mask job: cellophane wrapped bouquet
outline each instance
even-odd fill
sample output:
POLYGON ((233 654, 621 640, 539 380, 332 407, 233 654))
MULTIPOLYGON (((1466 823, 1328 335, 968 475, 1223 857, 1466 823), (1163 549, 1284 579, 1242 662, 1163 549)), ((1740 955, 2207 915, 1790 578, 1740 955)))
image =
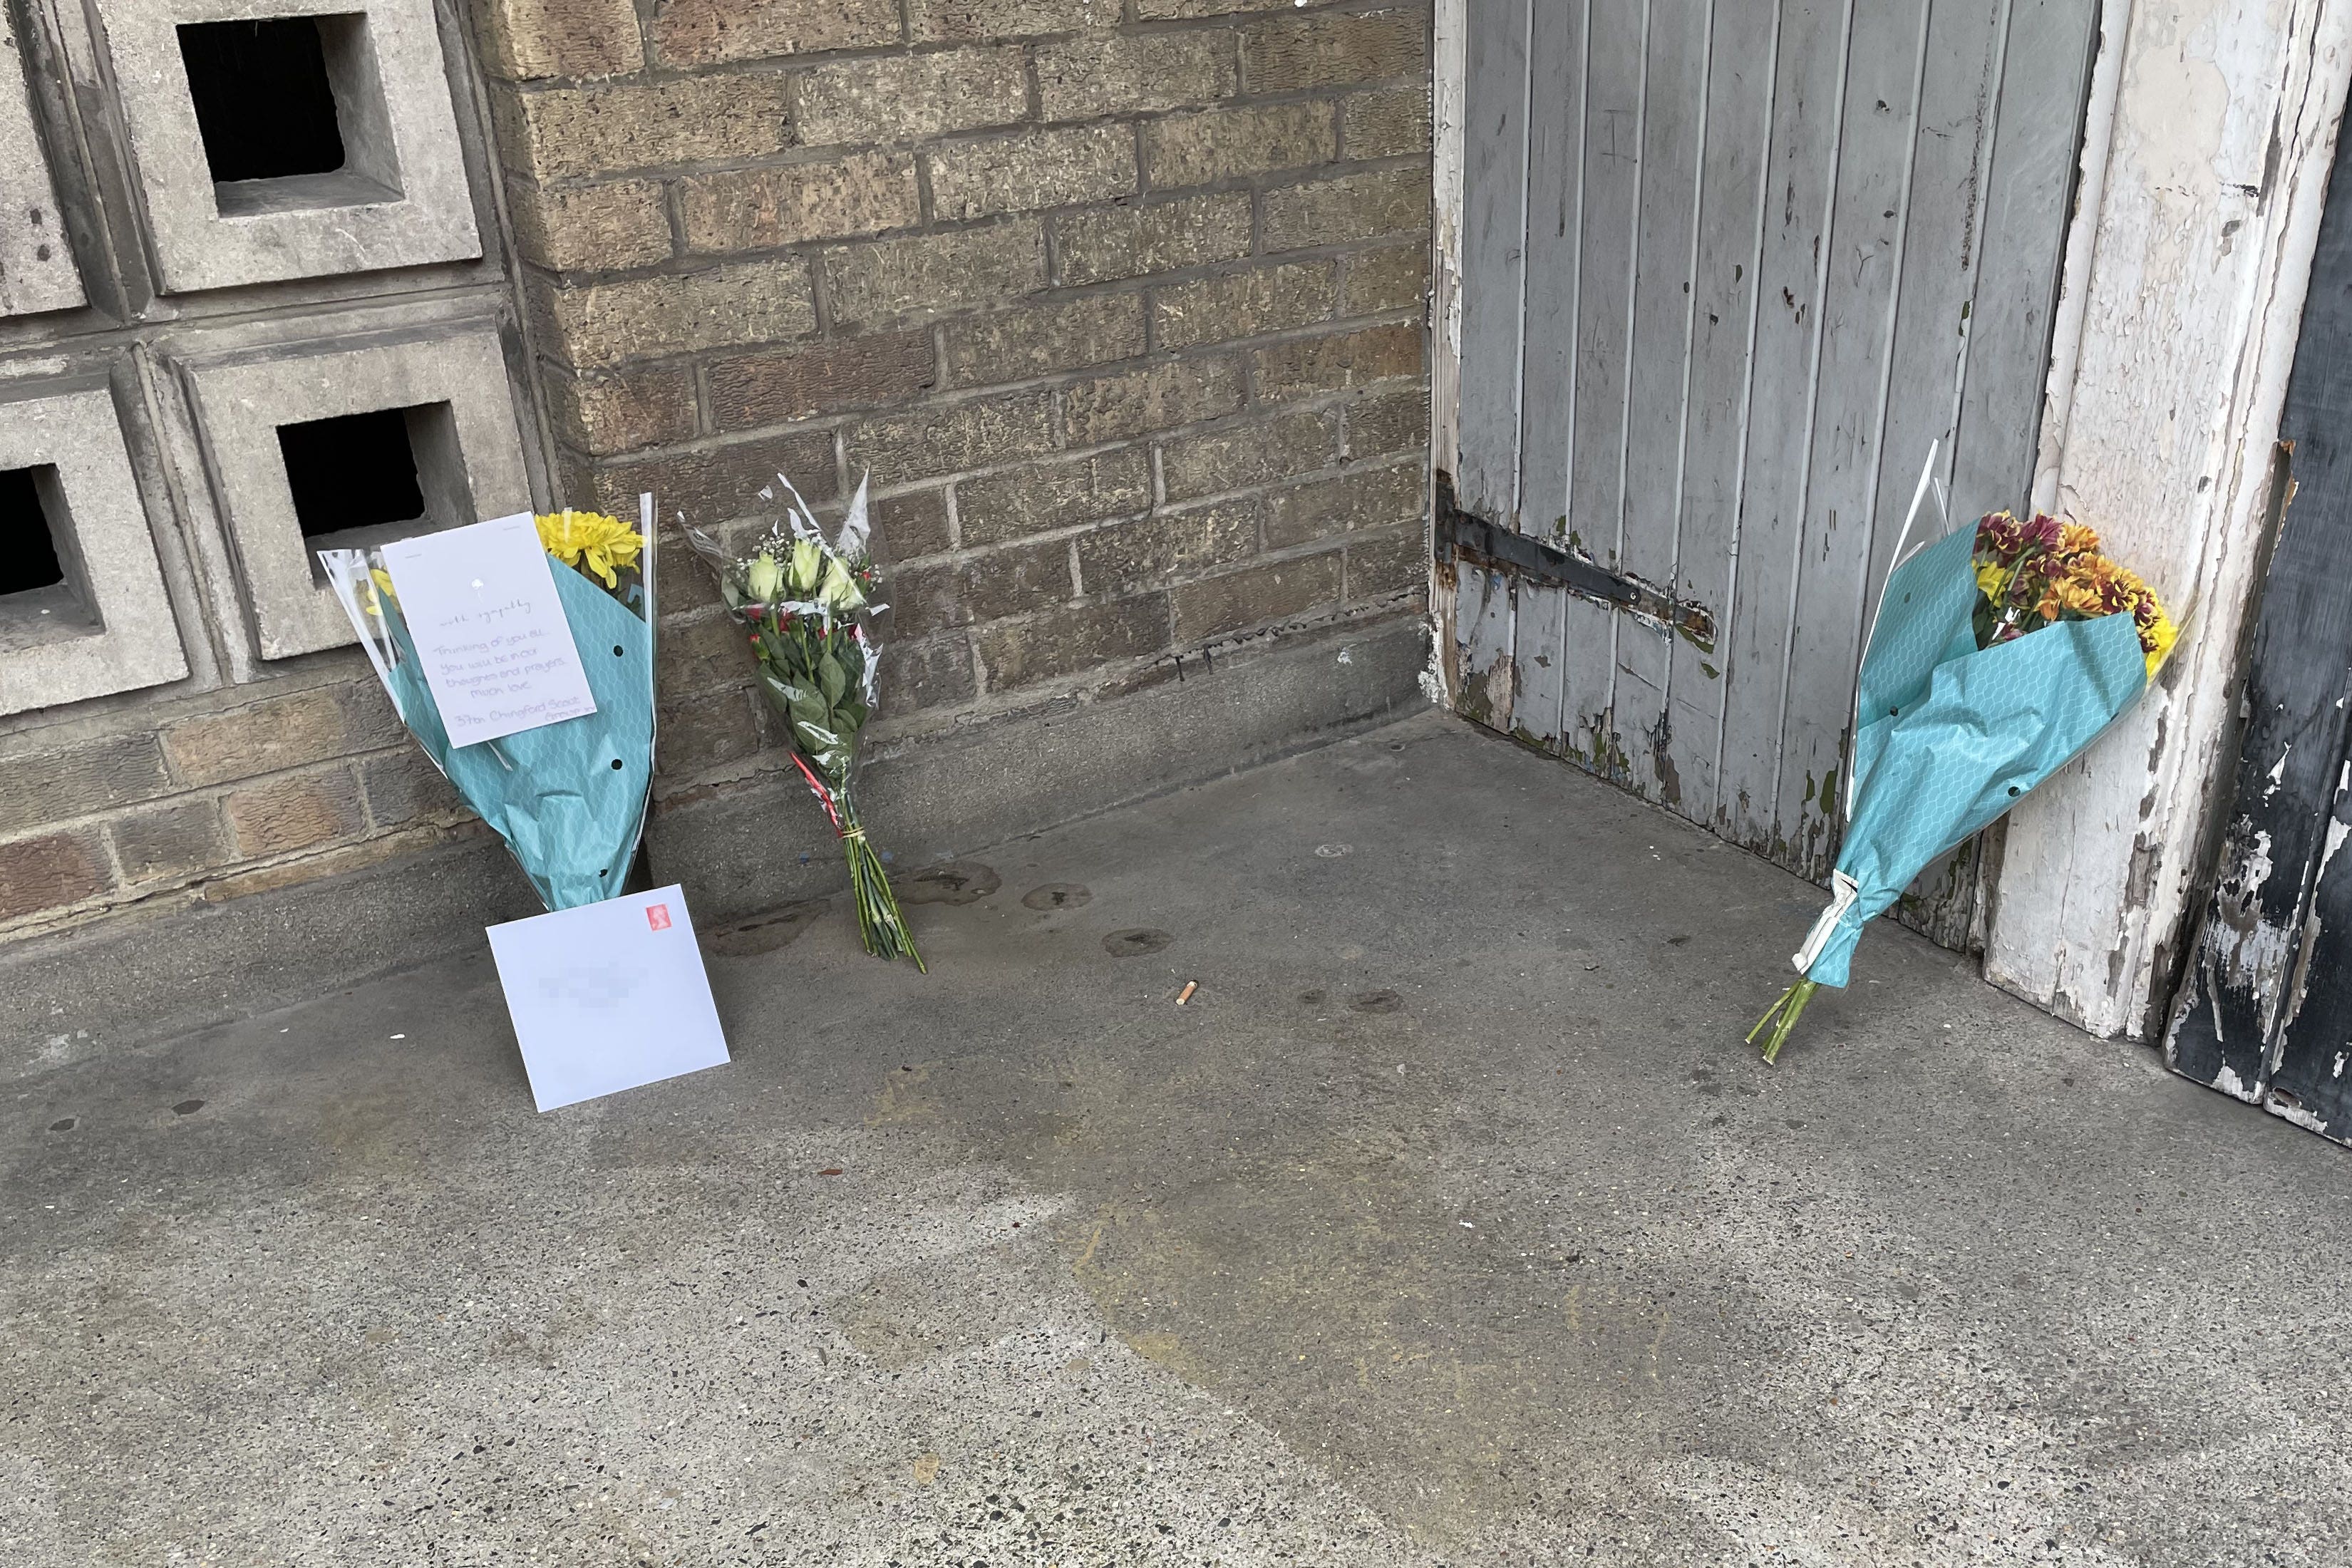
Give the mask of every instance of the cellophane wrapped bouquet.
POLYGON ((653 769, 655 730, 654 669, 655 569, 649 495, 640 499, 642 531, 616 517, 571 510, 533 518, 540 542, 556 566, 552 577, 595 704, 595 711, 477 743, 453 746, 425 677, 381 547, 320 552, 328 580, 404 725, 463 798, 504 840, 551 911, 599 901, 621 892, 644 830, 653 769), (613 658, 588 656, 609 647, 613 658))
POLYGON ((880 578, 871 556, 866 484, 862 480, 835 539, 828 542, 797 489, 780 473, 777 490, 762 490, 762 500, 780 501, 783 519, 746 552, 732 552, 702 529, 688 528, 688 542, 712 568, 727 607, 744 629, 756 658, 761 687, 786 723, 794 761, 829 819, 844 849, 862 939, 867 951, 884 958, 906 955, 924 968, 890 886, 884 859, 867 836, 855 795, 861 732, 875 707, 878 647, 873 623, 885 606, 874 598, 880 578))
POLYGON ((1852 953, 1866 921, 1889 907, 1927 865, 1990 825, 2081 752, 2146 689, 2176 643, 2179 630, 2146 582, 2105 555, 2093 528, 2037 514, 2028 522, 2002 510, 1919 551, 1891 573, 1859 675, 1844 837, 1832 882, 1833 898, 1792 960, 1801 975, 1748 1033, 1772 1062, 1818 987, 1847 984, 1852 953))

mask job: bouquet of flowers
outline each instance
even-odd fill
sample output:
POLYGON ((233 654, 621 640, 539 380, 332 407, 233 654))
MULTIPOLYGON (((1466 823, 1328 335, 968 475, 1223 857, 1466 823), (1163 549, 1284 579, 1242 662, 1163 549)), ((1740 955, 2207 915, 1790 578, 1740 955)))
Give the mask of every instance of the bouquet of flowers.
POLYGON ((621 892, 645 826, 653 767, 655 579, 649 495, 640 500, 641 530, 604 514, 567 510, 533 519, 540 541, 556 564, 552 578, 574 641, 582 650, 611 649, 614 657, 581 658, 596 710, 468 745, 453 745, 432 693, 381 548, 320 552, 328 578, 404 723, 466 801, 503 838, 551 911, 596 902, 621 892))
MULTIPOLYGON (((1846 984, 1852 953, 1865 922, 1889 907, 1927 865, 1990 824, 2079 752, 2147 687, 2179 633, 2145 582, 2102 553, 2094 530, 2038 514, 2028 523, 2004 510, 1922 549, 1891 572, 1858 676, 1853 756, 1844 804, 1847 825, 1832 881, 1833 898, 1792 960, 1801 975, 1747 1036, 1766 1035, 1764 1059, 1773 1061, 1817 988, 1846 984)), ((1929 482, 1923 472, 1913 519, 1929 482)))
POLYGON ((828 817, 844 848, 862 938, 867 951, 885 959, 905 954, 924 967, 901 914, 881 856, 868 839, 853 795, 860 734, 874 707, 877 655, 872 618, 886 607, 872 599, 879 580, 869 549, 866 485, 862 479, 836 540, 827 542, 796 489, 780 473, 777 480, 785 494, 784 517, 747 555, 733 555, 707 532, 688 528, 688 540, 712 568, 729 610, 744 627, 758 660, 760 685, 787 724, 793 759, 828 817))
POLYGON ((2178 630, 2143 579, 2103 554, 2097 532, 2087 526, 2037 513, 2029 523, 2004 510, 1981 518, 1976 531, 1971 563, 1979 594, 1971 620, 1977 648, 1985 649, 2049 626, 2130 612, 2150 679, 2177 640, 2178 630))

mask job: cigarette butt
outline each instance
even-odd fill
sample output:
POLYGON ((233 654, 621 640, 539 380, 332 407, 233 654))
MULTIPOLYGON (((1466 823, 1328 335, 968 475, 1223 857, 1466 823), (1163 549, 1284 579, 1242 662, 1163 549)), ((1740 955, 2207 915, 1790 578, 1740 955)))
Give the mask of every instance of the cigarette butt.
POLYGON ((1197 982, 1188 982, 1176 1000, 1176 1005, 1180 1006, 1186 1005, 1197 989, 1197 982))

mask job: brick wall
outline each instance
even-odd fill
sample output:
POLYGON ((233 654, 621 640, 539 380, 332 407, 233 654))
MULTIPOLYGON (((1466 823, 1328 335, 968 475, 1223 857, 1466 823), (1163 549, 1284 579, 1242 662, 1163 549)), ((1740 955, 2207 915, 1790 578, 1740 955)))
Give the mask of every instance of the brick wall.
MULTIPOLYGON (((1173 673, 1177 656, 1420 611, 1426 389, 1422 327, 1428 241, 1428 5, 1235 4, 1216 0, 479 0, 476 22, 562 498, 631 513, 641 488, 698 521, 757 529, 755 493, 778 467, 833 507, 870 468, 895 605, 877 742, 887 751, 961 721, 1135 691, 1173 673)), ((219 652, 194 651, 211 674, 172 689, 20 717, 0 739, 0 942, 125 910, 152 912, 288 885, 484 832, 416 752, 355 652, 313 656, 230 680, 219 652)), ((724 797, 788 765, 699 564, 667 539, 660 796, 668 809, 724 797)))
POLYGON ((487 834, 410 741, 371 674, 342 670, 339 659, 307 675, 113 709, 12 736, 0 749, 0 934, 20 935, 131 905, 159 910, 222 900, 367 865, 452 837, 487 834))
MULTIPOLYGON (((869 469, 892 581, 881 742, 971 714, 1135 686, 1182 652, 1265 627, 1418 609, 1426 421, 1422 322, 1429 244, 1428 7, 1134 0, 672 0, 641 28, 626 0, 509 0, 488 18, 499 141, 564 472, 572 491, 623 511, 641 489, 701 523, 753 515, 756 492, 781 466, 814 501, 838 500, 869 469)), ((671 571, 663 727, 665 798, 706 792, 780 765, 740 647, 695 564, 671 571)))

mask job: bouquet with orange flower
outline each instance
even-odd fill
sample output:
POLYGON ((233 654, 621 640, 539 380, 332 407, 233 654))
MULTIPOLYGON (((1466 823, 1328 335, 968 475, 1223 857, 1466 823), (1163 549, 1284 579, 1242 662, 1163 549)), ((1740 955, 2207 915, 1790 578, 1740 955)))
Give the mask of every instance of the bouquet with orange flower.
POLYGON ((2127 613, 2132 616, 2150 679, 2174 645, 2179 631, 2146 582, 2103 553, 2098 534, 2088 526, 2037 513, 2029 523, 2004 510, 1979 521, 1971 559, 1979 596, 1971 619, 1978 648, 1988 648, 2044 626, 2127 613))
MULTIPOLYGON (((1901 539, 1861 667, 1844 799, 1845 829, 1832 881, 1833 898, 1791 961, 1801 975, 1748 1033, 1772 1061, 1819 986, 1843 986, 1865 921, 1890 907, 1926 866, 1990 824, 2081 752, 2147 687, 2179 635, 2149 585, 2104 554, 2093 529, 2038 514, 2029 522, 2000 511, 1904 557, 1901 539)), ((1915 521, 1930 482, 1924 472, 1911 509, 1915 521)))

